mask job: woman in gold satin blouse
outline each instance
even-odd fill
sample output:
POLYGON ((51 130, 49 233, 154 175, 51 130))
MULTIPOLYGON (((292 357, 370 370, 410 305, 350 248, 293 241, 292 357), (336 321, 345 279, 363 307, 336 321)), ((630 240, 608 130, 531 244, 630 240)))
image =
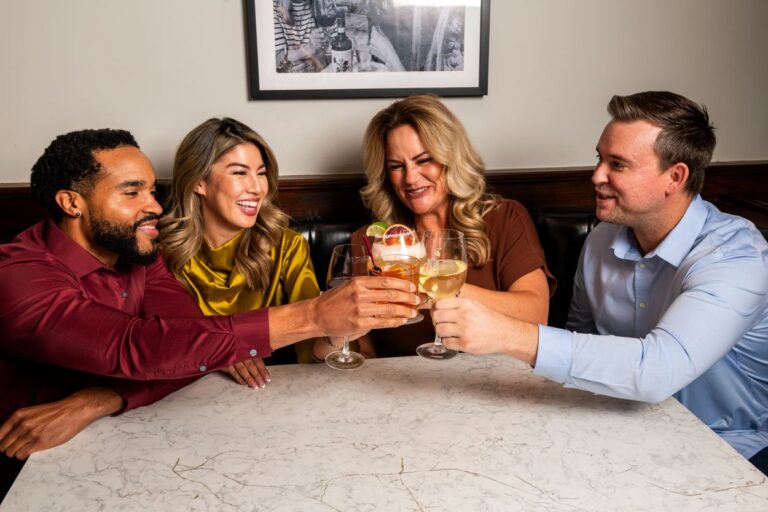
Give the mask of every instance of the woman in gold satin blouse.
MULTIPOLYGON (((300 301, 319 295, 319 288, 314 274, 307 242, 302 235, 288 228, 288 216, 275 205, 278 183, 278 168, 275 155, 261 136, 242 123, 229 118, 212 118, 193 129, 182 141, 177 151, 173 168, 170 207, 161 222, 162 250, 169 267, 195 298, 205 315, 227 315, 300 301)), ((239 383, 253 387, 263 387, 270 378, 262 359, 255 358, 228 368, 227 372, 239 383)), ((292 362, 295 349, 297 362, 311 362, 312 339, 274 351, 266 363, 292 362)))

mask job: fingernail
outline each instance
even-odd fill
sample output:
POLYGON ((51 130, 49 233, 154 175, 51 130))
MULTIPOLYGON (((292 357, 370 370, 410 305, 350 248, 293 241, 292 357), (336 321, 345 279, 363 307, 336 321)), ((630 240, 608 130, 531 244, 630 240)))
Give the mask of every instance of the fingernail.
POLYGON ((266 378, 266 382, 271 382, 271 378, 266 378))

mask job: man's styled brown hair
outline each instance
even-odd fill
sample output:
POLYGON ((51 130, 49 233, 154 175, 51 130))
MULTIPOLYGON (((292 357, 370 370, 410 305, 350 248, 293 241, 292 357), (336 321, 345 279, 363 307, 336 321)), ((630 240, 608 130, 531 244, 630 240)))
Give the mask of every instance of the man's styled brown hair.
POLYGON ((644 120, 661 128, 655 144, 655 151, 660 161, 661 168, 666 169, 675 164, 681 162, 687 165, 690 173, 684 189, 691 195, 699 193, 703 186, 705 170, 711 160, 716 143, 716 138, 706 108, 680 95, 666 91, 648 91, 625 96, 613 96, 608 105, 608 111, 614 121, 629 122, 644 120))

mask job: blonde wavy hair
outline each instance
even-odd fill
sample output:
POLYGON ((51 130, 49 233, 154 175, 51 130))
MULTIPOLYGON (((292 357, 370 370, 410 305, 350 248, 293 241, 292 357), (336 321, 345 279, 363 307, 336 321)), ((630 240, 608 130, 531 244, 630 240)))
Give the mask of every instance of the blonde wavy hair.
POLYGON ((269 253, 281 238, 290 218, 275 203, 278 186, 278 166, 274 153, 261 136, 244 124, 230 118, 212 118, 193 129, 182 141, 175 156, 171 186, 170 206, 167 214, 160 220, 161 240, 161 249, 170 269, 182 282, 181 273, 185 265, 200 251, 204 238, 203 222, 200 198, 194 191, 195 187, 210 175, 212 165, 236 146, 242 144, 253 144, 260 150, 266 169, 269 190, 261 206, 255 225, 246 231, 236 251, 235 268, 244 276, 249 287, 255 290, 267 290, 274 265, 269 253))
POLYGON ((490 241, 484 231, 485 225, 484 216, 499 205, 499 196, 486 192, 483 162, 472 146, 461 122, 435 95, 419 95, 405 98, 395 102, 375 115, 367 127, 363 146, 364 162, 367 184, 360 192, 363 202, 373 213, 376 218, 389 223, 414 224, 414 213, 401 202, 389 180, 386 164, 387 137, 391 130, 403 125, 410 125, 417 133, 421 142, 433 160, 443 166, 449 195, 448 227, 462 231, 465 236, 469 261, 472 266, 483 267, 491 257, 490 241))

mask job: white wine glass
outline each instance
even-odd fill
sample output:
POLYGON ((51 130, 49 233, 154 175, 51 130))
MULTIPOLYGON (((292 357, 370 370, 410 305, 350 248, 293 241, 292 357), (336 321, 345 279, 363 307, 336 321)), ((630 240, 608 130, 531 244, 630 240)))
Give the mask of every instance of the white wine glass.
MULTIPOLYGON (((463 232, 453 229, 444 229, 440 230, 425 231, 421 237, 426 251, 426 259, 420 267, 420 290, 428 295, 433 301, 455 297, 465 282, 467 273, 467 260, 465 239, 463 232)), ((457 354, 456 350, 449 349, 444 346, 440 337, 436 334, 433 342, 420 345, 417 349, 417 354, 425 358, 441 360, 452 358, 457 354)))
MULTIPOLYGON (((326 282, 328 289, 341 285, 354 277, 367 275, 369 258, 366 254, 364 246, 356 244, 342 244, 334 247, 329 264, 326 282)), ((342 349, 329 353, 325 358, 326 364, 332 368, 340 370, 351 370, 360 367, 366 359, 360 354, 350 350, 348 337, 344 335, 342 349)))

